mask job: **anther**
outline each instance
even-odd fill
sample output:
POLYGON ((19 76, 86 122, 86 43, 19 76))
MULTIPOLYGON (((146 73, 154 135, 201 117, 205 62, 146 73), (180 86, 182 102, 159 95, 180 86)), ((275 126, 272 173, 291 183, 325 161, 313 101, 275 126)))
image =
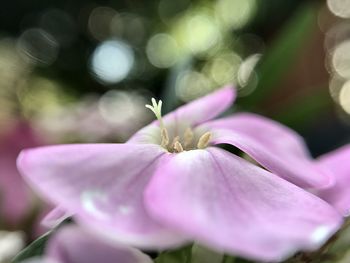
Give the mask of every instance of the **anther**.
POLYGON ((169 143, 169 138, 167 130, 163 127, 162 129, 161 127, 161 146, 165 148, 169 143))
POLYGON ((207 147, 211 138, 211 133, 209 132, 207 132, 203 134, 199 139, 197 146, 198 149, 203 149, 207 147))
POLYGON ((180 142, 178 141, 177 140, 174 144, 174 150, 178 153, 185 151, 184 150, 180 142))
POLYGON ((176 142, 180 140, 180 137, 179 136, 175 136, 172 141, 171 145, 170 146, 171 149, 174 149, 174 146, 176 142))
POLYGON ((187 128, 184 133, 184 144, 185 148, 189 148, 187 147, 190 146, 193 140, 194 136, 194 135, 191 129, 189 128, 187 128))

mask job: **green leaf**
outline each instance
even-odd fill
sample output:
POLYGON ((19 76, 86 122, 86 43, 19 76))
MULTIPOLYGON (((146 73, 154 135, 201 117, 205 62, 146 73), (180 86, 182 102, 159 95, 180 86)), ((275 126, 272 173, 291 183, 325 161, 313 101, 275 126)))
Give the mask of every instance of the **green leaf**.
POLYGON ((44 252, 46 244, 52 232, 51 230, 50 232, 48 232, 34 241, 27 247, 18 254, 11 262, 14 263, 18 263, 27 259, 38 256, 41 256, 44 252))
POLYGON ((223 261, 223 263, 237 263, 236 258, 226 255, 225 254, 223 261))
POLYGON ((329 95, 327 88, 318 88, 315 92, 303 93, 299 97, 295 98, 285 105, 274 118, 278 121, 299 131, 301 131, 304 125, 308 123, 324 112, 328 110, 331 105, 332 107, 332 101, 329 95))
POLYGON ((155 263, 191 263, 192 245, 188 245, 190 246, 183 247, 179 249, 171 251, 167 251, 162 253, 155 259, 155 263))
POLYGON ((57 230, 58 229, 63 226, 69 224, 73 222, 71 218, 67 218, 60 223, 60 224, 50 231, 49 231, 34 241, 28 246, 23 250, 17 254, 11 262, 12 263, 18 263, 30 258, 40 256, 44 254, 45 248, 48 241, 52 234, 54 234, 57 230))
POLYGON ((278 84, 295 63, 297 58, 297 54, 309 38, 310 32, 314 29, 317 24, 317 14, 318 8, 313 4, 307 4, 303 5, 295 14, 285 26, 279 35, 273 43, 267 52, 262 58, 256 69, 259 80, 255 91, 249 96, 240 100, 249 107, 255 107, 257 102, 261 101, 272 93, 274 89, 279 88, 278 84))
POLYGON ((195 243, 192 248, 192 252, 191 263, 222 263, 224 257, 223 253, 217 252, 208 248, 195 243))

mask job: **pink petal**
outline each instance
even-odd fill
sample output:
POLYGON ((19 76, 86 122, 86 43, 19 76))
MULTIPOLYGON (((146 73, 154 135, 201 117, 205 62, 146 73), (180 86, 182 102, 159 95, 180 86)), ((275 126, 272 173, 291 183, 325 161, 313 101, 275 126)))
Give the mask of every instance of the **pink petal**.
MULTIPOLYGON (((233 102, 236 96, 236 92, 234 88, 230 86, 226 86, 210 94, 182 106, 164 116, 164 122, 166 127, 170 127, 176 129, 175 126, 179 126, 192 127, 212 119, 214 118, 226 110, 233 102)), ((148 125, 135 134, 129 141, 133 143, 158 143, 159 139, 159 125, 157 120, 148 125)))
POLYGON ((53 228, 55 227, 69 217, 72 216, 72 215, 66 212, 66 211, 59 207, 55 207, 44 216, 41 223, 44 227, 49 228, 53 228))
POLYGON ((231 144, 245 152, 260 164, 272 172, 280 176, 293 183, 305 188, 317 188, 329 186, 333 183, 330 176, 316 165, 311 157, 303 140, 297 133, 285 126, 264 117, 252 114, 242 113, 231 117, 220 119, 203 124, 200 128, 212 131, 213 135, 212 144, 231 144))
POLYGON ((350 216, 350 162, 350 144, 320 157, 317 162, 321 168, 327 169, 331 172, 334 177, 335 181, 335 185, 327 189, 319 191, 318 194, 320 197, 328 202, 336 208, 345 216, 350 216))
POLYGON ((235 89, 231 86, 226 86, 214 92, 184 105, 178 108, 174 111, 164 116, 165 119, 176 115, 176 117, 179 121, 183 121, 196 125, 203 123, 216 117, 230 107, 235 99, 236 95, 235 89))
POLYGON ((257 260, 270 261, 282 260, 299 250, 310 250, 318 248, 338 229, 342 222, 341 216, 330 206, 326 202, 281 178, 267 171, 221 149, 212 147, 207 150, 196 150, 188 151, 178 154, 171 158, 158 170, 145 191, 145 200, 147 209, 153 216, 166 225, 193 237, 195 241, 218 250, 257 260))
POLYGON ((143 191, 157 165, 159 157, 165 153, 161 148, 155 145, 109 144, 78 144, 76 145, 52 146, 23 151, 18 160, 18 167, 25 179, 46 198, 69 214, 73 214, 76 220, 81 223, 104 233, 118 240, 124 241, 136 246, 152 247, 168 246, 183 240, 152 220, 146 212, 143 203, 143 191))
POLYGON ((107 263, 151 263, 152 261, 147 255, 136 249, 129 247, 109 243, 90 233, 76 226, 67 226, 58 231, 49 242, 46 251, 46 255, 50 258, 54 259, 62 263, 96 263, 100 262, 107 263))

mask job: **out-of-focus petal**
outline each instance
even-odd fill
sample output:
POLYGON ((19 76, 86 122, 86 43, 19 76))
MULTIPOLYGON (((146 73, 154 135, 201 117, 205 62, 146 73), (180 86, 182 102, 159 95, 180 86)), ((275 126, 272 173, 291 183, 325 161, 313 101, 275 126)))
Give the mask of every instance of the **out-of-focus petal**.
MULTIPOLYGON (((174 128, 175 129, 184 126, 184 128, 188 127, 192 127, 214 118, 223 112, 234 102, 236 95, 235 89, 231 86, 226 86, 214 92, 180 107, 166 115, 163 118, 166 127, 174 128)), ((159 143, 159 125, 158 121, 154 121, 149 125, 143 128, 130 138, 129 142, 134 143, 159 143)))
POLYGON ((52 146, 23 151, 18 159, 18 167, 25 179, 44 197, 70 214, 81 224, 85 224, 118 240, 137 246, 156 248, 177 243, 182 239, 152 220, 144 209, 143 198, 143 191, 155 169, 159 158, 165 153, 163 149, 155 145, 105 144, 75 144, 77 145, 52 146))
POLYGON ((216 120, 204 124, 198 128, 209 130, 213 132, 212 144, 231 144, 248 154, 256 161, 264 167, 274 173, 295 184, 304 188, 318 188, 330 186, 334 182, 328 173, 316 165, 311 157, 303 140, 299 135, 287 127, 261 116, 246 113, 242 113, 231 117, 216 120))
POLYGON ((23 263, 66 263, 64 262, 60 262, 56 260, 45 257, 34 257, 20 262, 23 263))
POLYGON ((345 216, 350 216, 350 146, 347 145, 334 151, 324 155, 318 158, 317 162, 319 166, 330 171, 334 177, 335 181, 335 185, 327 189, 322 190, 317 193, 320 197, 328 202, 335 207, 345 216))
POLYGON ((170 227, 189 235, 197 242, 219 250, 261 261, 278 261, 283 259, 299 250, 310 250, 317 249, 338 229, 342 222, 342 216, 326 202, 304 190, 269 172, 221 149, 212 147, 207 150, 194 150, 181 153, 172 158, 156 172, 145 192, 145 201, 147 209, 152 216, 170 227))
POLYGON ((0 137, 0 213, 0 217, 6 220, 8 224, 13 225, 18 224, 30 210, 32 203, 31 194, 17 170, 16 165, 16 159, 20 151, 24 148, 35 147, 43 144, 42 139, 38 136, 27 122, 23 121, 17 121, 13 124, 7 124, 12 126, 4 132, 0 137))
POLYGON ((41 222, 41 224, 45 227, 49 228, 53 228, 55 227, 69 217, 72 216, 72 215, 66 212, 66 211, 59 207, 55 207, 44 216, 41 222))
POLYGON ((96 263, 100 262, 107 263, 151 263, 152 261, 147 255, 136 249, 108 242, 100 237, 98 237, 83 229, 76 226, 67 226, 58 231, 49 242, 45 253, 47 257, 54 259, 61 263, 96 263))

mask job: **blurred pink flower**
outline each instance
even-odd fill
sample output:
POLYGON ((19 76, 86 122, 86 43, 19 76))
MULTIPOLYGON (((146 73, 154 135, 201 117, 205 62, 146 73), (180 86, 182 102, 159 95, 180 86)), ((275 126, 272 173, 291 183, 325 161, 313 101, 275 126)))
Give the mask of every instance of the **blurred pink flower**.
POLYGON ((49 241, 45 250, 45 254, 42 258, 32 259, 25 262, 32 263, 95 263, 99 262, 108 263, 153 263, 149 256, 134 248, 128 247, 124 245, 109 242, 77 226, 71 225, 63 227, 57 231, 49 241))
POLYGON ((326 202, 301 188, 316 188, 329 186, 332 182, 328 173, 318 166, 310 156, 301 137, 286 127, 260 116, 244 113, 221 119, 210 121, 229 107, 235 98, 234 89, 227 87, 181 107, 165 116, 161 117, 161 102, 152 101, 154 105, 148 106, 159 119, 137 132, 126 144, 79 144, 47 147, 23 151, 18 160, 18 167, 30 184, 49 200, 74 216, 76 221, 117 240, 139 247, 160 249, 176 246, 192 240, 218 250, 258 260, 277 261, 287 257, 299 250, 317 250, 342 224, 342 216, 326 202), (249 155, 265 169, 218 147, 221 144, 231 144, 249 155))
POLYGON ((23 220, 32 207, 32 200, 31 195, 27 186, 18 172, 16 165, 16 159, 21 150, 25 148, 43 145, 40 137, 34 132, 29 123, 23 120, 19 120, 7 124, 11 127, 4 127, 0 136, 0 218, 5 221, 7 225, 13 226, 17 224, 22 220, 23 220))

